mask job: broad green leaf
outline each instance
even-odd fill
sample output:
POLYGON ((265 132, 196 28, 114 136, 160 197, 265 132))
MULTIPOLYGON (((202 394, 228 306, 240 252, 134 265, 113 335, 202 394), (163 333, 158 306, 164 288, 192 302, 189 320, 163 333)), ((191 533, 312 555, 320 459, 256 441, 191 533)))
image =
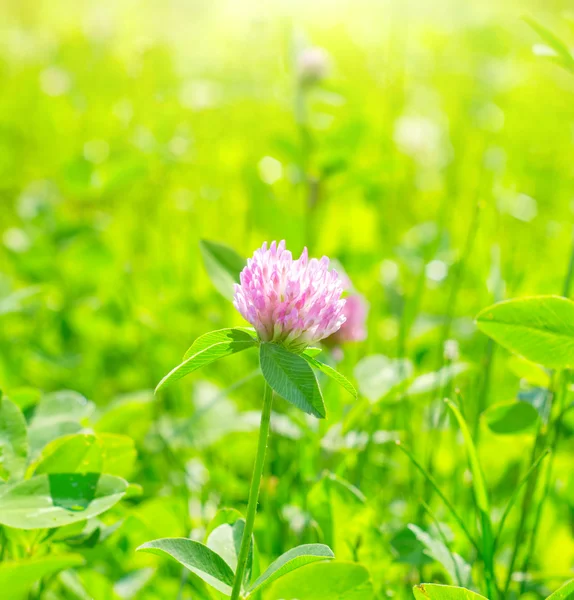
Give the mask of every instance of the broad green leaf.
POLYGON ((427 583, 418 585, 413 588, 414 595, 416 600, 489 600, 484 597, 467 589, 459 587, 436 584, 425 584, 427 583))
POLYGON ((574 366, 574 302, 565 298, 556 296, 536 296, 500 302, 480 312, 476 319, 478 328, 505 348, 533 362, 555 369, 570 368, 574 366))
POLYGON ((54 473, 34 476, 30 479, 8 487, 5 491, 0 492, 0 524, 19 529, 31 529, 59 527, 99 515, 115 505, 125 494, 127 483, 122 479, 111 475, 87 474, 68 474, 54 473))
POLYGON ((412 396, 428 393, 439 389, 445 385, 470 369, 470 364, 461 362, 448 365, 434 372, 426 373, 415 378, 407 390, 407 395, 412 396))
POLYGON ((212 332, 198 339, 209 337, 210 345, 206 346, 201 344, 199 349, 193 354, 189 356, 162 379, 155 389, 156 393, 167 385, 171 384, 192 372, 223 357, 236 353, 257 345, 256 340, 248 333, 245 330, 238 328, 232 329, 225 329, 212 332))
POLYGON ((549 596, 548 596, 546 600, 568 600, 574 597, 574 578, 566 583, 553 593, 549 596))
POLYGON ((486 424, 491 431, 498 434, 518 434, 527 432, 532 430, 538 421, 539 417, 538 413, 535 407, 526 402, 516 401, 494 404, 482 414, 486 424))
POLYGON ((166 555, 172 558, 200 577, 204 581, 222 593, 230 595, 234 574, 228 564, 217 554, 205 545, 195 541, 184 538, 165 538, 147 542, 136 549, 140 551, 160 555, 166 555))
POLYGON ((571 72, 574 72, 574 58, 568 46, 551 31, 531 18, 525 18, 526 23, 537 33, 546 44, 552 48, 560 60, 560 64, 565 68, 571 72))
POLYGON ((234 328, 228 328, 212 331, 202 335, 195 340, 184 355, 182 360, 185 361, 194 355, 209 348, 215 344, 225 342, 227 338, 226 336, 232 336, 238 332, 242 332, 250 336, 252 341, 245 337, 240 338, 250 343, 255 339, 256 335, 254 328, 244 327, 236 327, 234 328))
POLYGON ((458 407, 452 401, 448 400, 446 402, 453 413, 457 421, 463 437, 467 451, 470 468, 473 478, 473 485, 478 508, 485 514, 489 514, 489 502, 488 495, 482 471, 475 446, 468 426, 458 407))
MULTIPOLYGON (((230 523, 224 523, 215 528, 209 535, 206 542, 206 546, 221 557, 229 566, 234 573, 236 571, 243 533, 245 526, 245 520, 242 518, 230 523)), ((247 561, 247 564, 242 585, 245 587, 250 580, 253 566, 254 546, 253 538, 247 561)))
POLYGON ((299 546, 288 551, 282 555, 269 566, 265 571, 248 589, 250 595, 291 572, 313 562, 328 560, 334 558, 334 554, 328 546, 321 544, 308 544, 299 546))
POLYGON ((41 401, 42 393, 39 389, 31 387, 21 387, 19 388, 11 389, 8 394, 9 399, 16 404, 23 411, 31 407, 36 405, 41 401))
POLYGON ((508 368, 517 376, 524 380, 532 386, 547 389, 550 387, 550 375, 539 365, 529 361, 519 356, 513 355, 508 358, 507 364, 508 368))
POLYGON ((103 459, 101 446, 94 434, 85 434, 75 434, 59 438, 49 443, 43 450, 34 470, 35 475, 46 473, 102 473, 103 459))
POLYGON ((410 360, 406 359, 392 359, 382 355, 376 354, 364 358, 358 362, 355 368, 354 373, 361 394, 367 398, 372 403, 377 401, 384 397, 411 378, 413 374, 413 366, 410 360))
POLYGON ((463 585, 468 585, 471 573, 471 566, 462 559, 458 554, 451 552, 447 546, 440 540, 435 538, 415 525, 409 523, 408 527, 414 534, 419 541, 424 545, 426 549, 425 553, 441 564, 448 574, 452 583, 463 585))
POLYGON ((21 478, 24 473, 29 449, 28 444, 27 428, 25 419, 21 411, 16 404, 7 398, 2 396, 0 391, 0 479, 4 480, 21 478))
POLYGON ((212 282, 217 290, 227 299, 232 299, 234 294, 234 284, 239 282, 239 276, 246 264, 246 260, 239 255, 231 248, 223 244, 206 240, 200 240, 200 249, 206 270, 212 282))
POLYGON ((61 437, 49 443, 43 450, 37 461, 30 467, 30 471, 37 475, 44 473, 103 473, 125 477, 131 472, 136 458, 136 453, 133 440, 127 436, 115 434, 103 434, 80 433, 61 437))
POLYGON ((310 356, 304 354, 300 355, 312 366, 319 370, 331 378, 339 384, 355 398, 357 397, 357 392, 353 385, 340 373, 328 365, 317 360, 310 356))
POLYGON ((60 555, 49 555, 37 558, 31 558, 12 561, 5 561, 0 563, 0 587, 2 597, 8 600, 22 600, 27 599, 32 586, 43 578, 48 577, 66 569, 79 566, 84 563, 84 559, 81 555, 73 554, 62 554, 60 555))
POLYGON ((373 589, 368 571, 361 564, 336 561, 312 563, 289 573, 275 582, 265 596, 266 600, 372 600, 374 595, 373 589))
POLYGON ((102 472, 104 473, 121 477, 128 477, 132 472, 137 458, 137 454, 134 442, 132 438, 125 435, 106 433, 101 433, 96 435, 102 449, 102 461, 103 459, 102 472))
POLYGON ((315 376, 309 364, 300 355, 294 354, 279 345, 271 343, 262 343, 260 347, 260 362, 263 376, 272 389, 279 395, 306 413, 313 415, 319 418, 325 418, 326 413, 322 395, 315 376))

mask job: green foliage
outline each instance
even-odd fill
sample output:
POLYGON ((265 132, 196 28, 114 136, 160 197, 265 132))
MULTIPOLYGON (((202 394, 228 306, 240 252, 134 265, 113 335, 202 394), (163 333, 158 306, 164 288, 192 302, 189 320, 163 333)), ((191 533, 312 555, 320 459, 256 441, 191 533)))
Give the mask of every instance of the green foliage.
POLYGON ((310 357, 303 358, 291 352, 276 344, 263 342, 260 346, 260 363, 262 373, 267 383, 277 394, 303 411, 318 418, 326 418, 326 412, 321 392, 315 376, 307 361, 310 357))
POLYGON ((574 366, 574 302, 557 296, 538 296, 501 302, 481 311, 477 317, 477 327, 501 345, 531 361, 538 363, 550 368, 562 369, 574 366))
POLYGON ((24 471, 28 454, 28 444, 26 423, 23 415, 18 406, 5 397, 0 393, 0 479, 7 480, 21 477, 24 471))
POLYGON ((234 292, 234 284, 239 282, 239 275, 246 263, 245 259, 240 256, 231 248, 222 244, 206 240, 201 240, 199 244, 205 267, 210 278, 216 289, 227 299, 232 299, 234 292))
POLYGON ((461 587, 457 587, 433 584, 422 584, 414 587, 413 589, 416 600, 487 600, 485 597, 461 587))
POLYGON ((224 357, 250 348, 256 345, 255 339, 244 329, 234 328, 236 329, 224 329, 206 334, 197 339, 187 352, 182 363, 170 371, 159 383, 156 388, 156 393, 164 387, 177 381, 190 373, 224 357))
POLYGON ((483 415, 486 424, 491 431, 498 434, 518 434, 531 431, 539 420, 539 416, 537 410, 530 404, 526 402, 505 402, 492 405, 483 415))

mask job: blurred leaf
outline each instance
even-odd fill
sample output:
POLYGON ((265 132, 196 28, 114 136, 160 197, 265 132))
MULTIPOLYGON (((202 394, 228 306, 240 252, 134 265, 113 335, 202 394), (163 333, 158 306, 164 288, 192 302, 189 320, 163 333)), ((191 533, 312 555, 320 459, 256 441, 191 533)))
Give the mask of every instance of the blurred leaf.
POLYGON ((286 575, 274 583, 266 596, 266 600, 284 600, 288 599, 307 600, 372 600, 374 595, 373 589, 368 571, 360 564, 335 561, 330 562, 321 562, 307 565, 286 575))
POLYGON ((206 546, 198 542, 184 538, 165 538, 148 542, 138 547, 137 550, 159 555, 166 555, 172 558, 198 576, 204 581, 222 593, 230 595, 234 574, 228 564, 217 554, 206 546))
POLYGON ((112 507, 123 497, 128 484, 122 479, 110 475, 86 474, 43 474, 11 486, 0 492, 0 523, 18 529, 34 529, 59 527, 96 516, 112 507))
POLYGON ((249 595, 265 587, 280 578, 295 570, 313 562, 322 561, 334 558, 334 555, 328 546, 321 544, 308 544, 293 548, 282 555, 272 563, 258 579, 248 588, 249 595))
POLYGON ((238 510, 231 508, 224 508, 219 510, 210 522, 206 530, 206 538, 217 528, 222 525, 226 524, 233 525, 239 520, 243 519, 242 514, 238 510))
POLYGON ((181 364, 176 367, 161 380, 155 389, 156 393, 167 385, 171 384, 192 372, 223 357, 242 351, 258 344, 251 335, 241 328, 233 328, 214 331, 199 337, 191 348, 195 353, 187 356, 181 364))
POLYGON ((217 290, 227 299, 233 299, 234 293, 234 284, 239 282, 239 276, 246 264, 246 260, 239 255, 231 248, 225 245, 219 243, 206 240, 200 240, 200 249, 206 270, 212 282, 217 290))
POLYGON ((446 402, 453 413, 457 421, 463 437, 467 451, 470 468, 473 476, 473 485, 478 508, 483 512, 489 514, 489 504, 488 495, 481 466, 479 460, 477 451, 469 429, 466 422, 459 409, 454 402, 447 400, 446 402))
POLYGON ((459 587, 436 584, 421 584, 413 588, 414 595, 416 600, 489 600, 484 597, 472 591, 459 587))
POLYGON ((371 402, 375 402, 384 397, 390 392, 402 383, 411 378, 413 374, 413 366, 410 360, 406 359, 391 359, 383 355, 372 355, 364 358, 357 363, 354 373, 361 394, 368 398, 371 402))
POLYGON ((29 408, 36 405, 40 402, 42 395, 40 389, 29 387, 21 387, 19 388, 11 389, 8 395, 10 399, 22 410, 24 411, 29 408))
POLYGON ((26 421, 20 409, 0 392, 0 479, 8 480, 21 478, 24 474, 29 448, 26 421))
POLYGON ((416 566, 421 566, 429 563, 433 560, 425 551, 425 547, 412 530, 408 526, 399 530, 392 538, 390 544, 397 555, 395 560, 400 563, 404 563, 416 566))
POLYGON ((548 596, 546 600, 568 600, 574 596, 574 578, 566 583, 553 593, 549 596, 548 596))
POLYGON ((510 356, 507 362, 509 369, 516 375, 527 382, 531 386, 548 389, 550 385, 550 378, 547 372, 537 364, 518 356, 510 356))
POLYGON ((504 301, 483 310, 476 318, 478 328, 505 348, 520 355, 529 360, 551 368, 562 369, 574 366, 574 302, 560 296, 538 296, 504 301))
POLYGON ((317 360, 310 356, 303 353, 301 356, 312 366, 316 368, 338 383, 355 398, 357 397, 357 392, 352 384, 339 372, 328 365, 317 360))
POLYGON ((153 392, 145 390, 121 397, 111 403, 96 423, 94 429, 98 432, 103 432, 111 434, 122 434, 129 432, 130 437, 138 442, 142 442, 151 425, 153 417, 153 392))
POLYGON ((460 375, 468 371, 471 366, 467 363, 454 363, 441 368, 437 371, 423 374, 417 377, 411 384, 407 390, 407 395, 412 396, 428 393, 440 389, 460 375))
POLYGON ((452 583, 466 585, 470 584, 471 566, 463 560, 461 556, 452 552, 442 541, 435 538, 415 525, 409 523, 408 527, 415 535, 418 540, 425 546, 427 555, 439 562, 444 568, 448 574, 452 583))
POLYGON ((518 434, 527 432, 532 430, 536 424, 539 418, 537 410, 530 404, 526 402, 516 402, 513 401, 495 404, 491 406, 483 413, 483 417, 489 429, 493 432, 499 434, 518 434))
POLYGON ((35 475, 46 473, 101 473, 103 464, 102 450, 94 434, 74 434, 51 441, 44 449, 34 470, 35 475))
POLYGON ((84 563, 84 558, 77 554, 63 554, 34 558, 21 559, 16 561, 5 561, 0 563, 0 588, 4 597, 8 600, 25 600, 34 584, 44 578, 69 568, 79 566, 84 563))
POLYGON ((29 436, 31 452, 34 457, 47 443, 62 436, 79 432, 83 427, 81 422, 92 414, 94 405, 81 395, 73 391, 66 390, 46 394, 38 405, 31 421, 29 429, 29 436))
POLYGON ((300 356, 292 353, 277 344, 267 343, 262 343, 260 347, 260 362, 263 375, 270 387, 280 396, 304 412, 320 418, 325 418, 326 414, 322 395, 315 376, 309 364, 300 356))
POLYGON ((524 18, 525 22, 552 48, 560 59, 560 64, 565 68, 571 72, 574 72, 574 58, 568 46, 551 31, 533 19, 529 18, 524 18))

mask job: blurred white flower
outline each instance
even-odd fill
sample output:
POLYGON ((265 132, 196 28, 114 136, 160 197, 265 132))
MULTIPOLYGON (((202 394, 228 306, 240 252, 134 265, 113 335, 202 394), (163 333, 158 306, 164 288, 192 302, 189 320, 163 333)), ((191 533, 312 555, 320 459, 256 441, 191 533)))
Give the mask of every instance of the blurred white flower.
POLYGON ((325 49, 318 47, 310 47, 301 51, 297 58, 297 73, 301 82, 306 84, 315 83, 325 78, 329 72, 330 66, 330 60, 329 55, 325 49))

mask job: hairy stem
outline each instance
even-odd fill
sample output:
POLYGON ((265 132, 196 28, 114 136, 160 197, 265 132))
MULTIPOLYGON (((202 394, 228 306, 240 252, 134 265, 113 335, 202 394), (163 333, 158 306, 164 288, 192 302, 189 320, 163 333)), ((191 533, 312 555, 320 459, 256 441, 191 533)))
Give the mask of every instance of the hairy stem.
POLYGON ((257 451, 251 484, 248 503, 245 527, 243 533, 231 597, 231 600, 239 600, 250 549, 252 536, 257 508, 260 487, 270 427, 271 410, 272 406, 273 392, 269 385, 265 384, 265 388, 257 451))

